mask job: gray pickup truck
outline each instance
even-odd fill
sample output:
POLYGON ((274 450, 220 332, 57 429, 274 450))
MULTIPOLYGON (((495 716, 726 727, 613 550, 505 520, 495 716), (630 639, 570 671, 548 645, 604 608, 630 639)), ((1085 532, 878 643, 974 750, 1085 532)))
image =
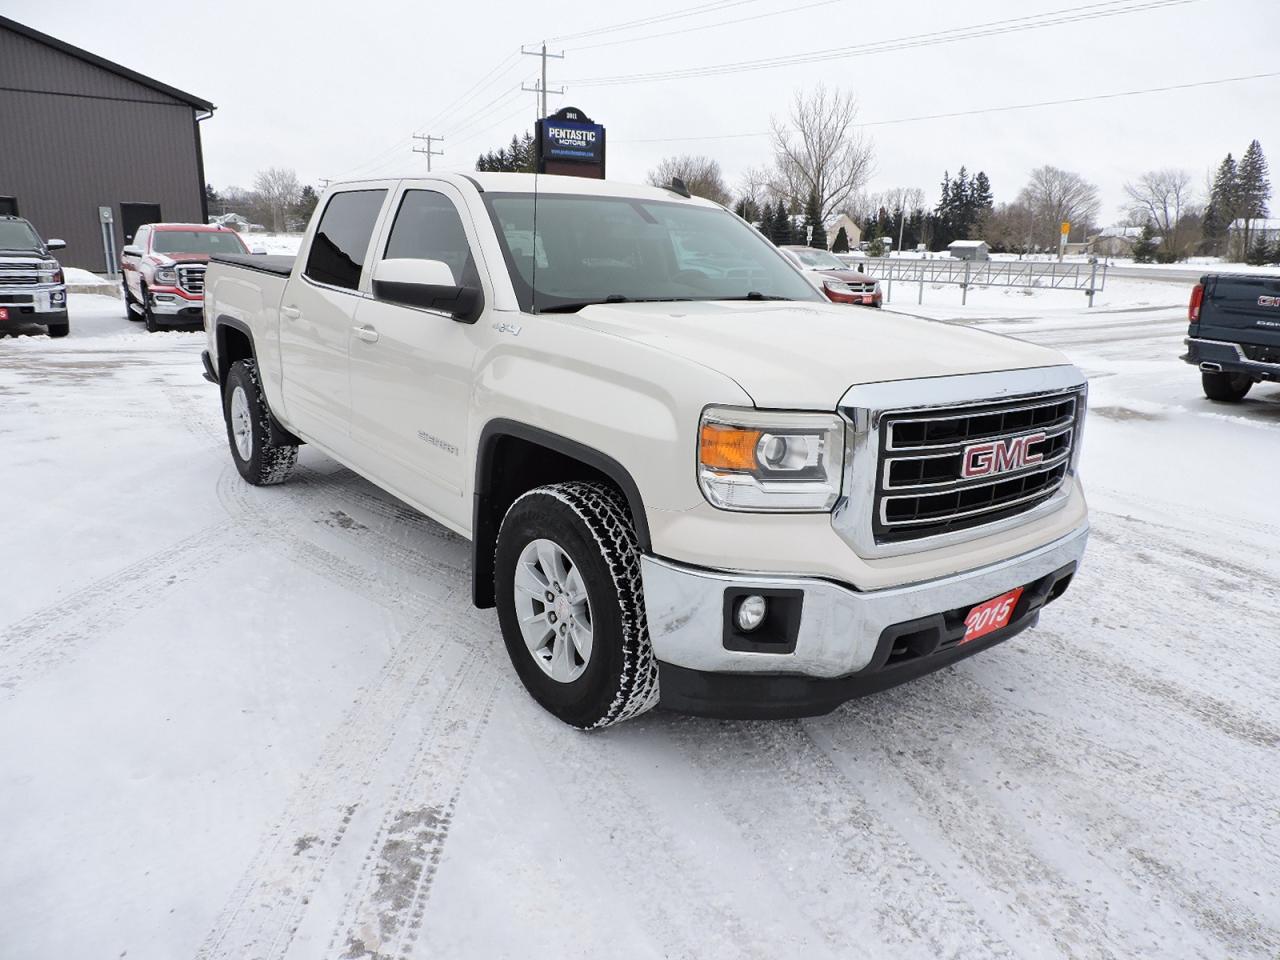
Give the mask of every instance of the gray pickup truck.
POLYGON ((1280 382, 1280 276, 1218 274, 1203 276, 1192 292, 1189 307, 1189 332, 1186 340, 1187 352, 1180 358, 1200 368, 1204 393, 1211 401, 1240 402, 1255 383, 1265 381, 1280 382))
POLYGON ((18 216, 0 216, 0 329, 22 325, 43 325, 50 337, 65 337, 69 331, 66 291, 62 267, 50 252, 66 246, 62 240, 44 241, 28 221, 18 216))

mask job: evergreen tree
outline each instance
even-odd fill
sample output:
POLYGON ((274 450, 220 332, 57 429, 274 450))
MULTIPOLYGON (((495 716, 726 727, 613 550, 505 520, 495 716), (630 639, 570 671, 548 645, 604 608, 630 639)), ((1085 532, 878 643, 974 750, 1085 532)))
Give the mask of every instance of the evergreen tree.
POLYGON ((1257 266, 1266 265, 1272 261, 1274 254, 1272 247, 1267 241, 1265 232, 1259 232, 1256 240, 1248 252, 1245 261, 1248 265, 1257 266))
POLYGON ((833 253, 845 253, 849 251, 849 242, 847 233, 845 227, 841 226, 838 231, 831 248, 833 253))
POLYGON ((1133 244, 1133 253, 1134 261, 1138 263, 1148 263, 1152 262, 1157 246, 1154 236, 1154 231, 1149 220, 1143 227, 1139 237, 1133 244))
POLYGON ((1205 210, 1202 228, 1202 233, 1210 251, 1216 253, 1221 252, 1222 242, 1228 237, 1228 229, 1236 217, 1238 190, 1238 173, 1236 163, 1232 155, 1228 153, 1217 170, 1205 210))
POLYGON ((948 171, 944 171, 944 177, 940 187, 940 198, 934 212, 934 226, 933 235, 935 244, 944 247, 954 238, 952 226, 953 200, 953 186, 948 171))
POLYGON ((971 198, 974 210, 980 217, 983 212, 994 208, 994 199, 989 180, 985 172, 980 170, 974 178, 972 187, 971 198))
POLYGON ((805 206, 804 217, 804 229, 807 236, 809 228, 813 229, 808 243, 810 247, 827 250, 827 236, 825 226, 822 221, 818 196, 816 191, 811 191, 805 206))
POLYGON ((774 231, 774 215, 772 207, 766 202, 762 206, 759 221, 759 228, 761 233, 767 238, 772 240, 774 231))
POLYGON ((1242 156, 1238 170, 1238 191, 1239 209, 1237 215, 1246 220, 1243 240, 1243 249, 1252 253, 1252 220, 1267 217, 1267 203, 1270 193, 1269 169, 1259 141, 1254 139, 1242 156))
POLYGON ((773 241, 779 246, 793 243, 793 225, 790 214, 784 201, 779 199, 776 206, 773 227, 773 241))

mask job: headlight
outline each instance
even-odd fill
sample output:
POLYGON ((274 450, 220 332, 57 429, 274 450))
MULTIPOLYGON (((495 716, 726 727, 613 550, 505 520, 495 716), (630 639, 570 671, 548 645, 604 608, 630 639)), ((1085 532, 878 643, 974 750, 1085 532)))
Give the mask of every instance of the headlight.
POLYGON ((155 281, 162 284, 177 285, 177 272, 175 268, 169 267, 162 267, 156 269, 155 276, 155 281))
POLYGON ((840 493, 844 448, 843 420, 832 414, 788 413, 726 408, 710 408, 703 413, 699 434, 698 480, 705 497, 714 506, 727 510, 764 511, 825 512, 833 507, 840 493))

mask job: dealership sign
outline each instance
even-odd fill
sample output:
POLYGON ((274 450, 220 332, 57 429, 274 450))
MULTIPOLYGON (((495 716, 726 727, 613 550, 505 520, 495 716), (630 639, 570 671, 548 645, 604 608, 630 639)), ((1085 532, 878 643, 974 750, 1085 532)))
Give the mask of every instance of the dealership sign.
POLYGON ((544 173, 579 176, 603 179, 605 163, 605 129, 574 107, 566 107, 537 122, 538 171, 544 173))

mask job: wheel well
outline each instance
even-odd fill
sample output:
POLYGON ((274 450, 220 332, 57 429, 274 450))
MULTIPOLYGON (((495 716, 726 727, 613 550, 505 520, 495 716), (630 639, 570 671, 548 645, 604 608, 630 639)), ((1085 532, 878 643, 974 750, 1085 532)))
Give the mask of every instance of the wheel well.
POLYGON ((254 359, 253 343, 248 334, 242 330, 222 321, 217 327, 218 382, 225 384, 228 373, 232 364, 239 360, 254 359))
POLYGON ((642 550, 650 548, 647 521, 638 489, 627 471, 616 460, 575 442, 528 426, 508 422, 490 425, 482 435, 478 449, 472 547, 473 601, 477 607, 488 608, 494 605, 494 554, 498 530, 509 507, 523 494, 539 486, 573 480, 597 481, 610 484, 623 494, 642 550))

